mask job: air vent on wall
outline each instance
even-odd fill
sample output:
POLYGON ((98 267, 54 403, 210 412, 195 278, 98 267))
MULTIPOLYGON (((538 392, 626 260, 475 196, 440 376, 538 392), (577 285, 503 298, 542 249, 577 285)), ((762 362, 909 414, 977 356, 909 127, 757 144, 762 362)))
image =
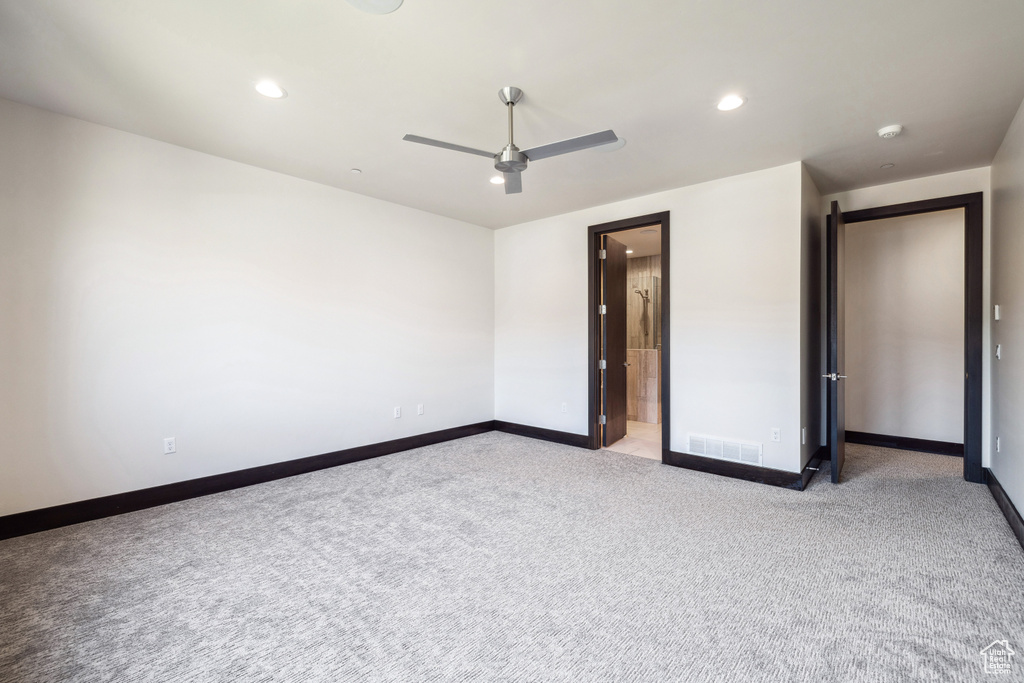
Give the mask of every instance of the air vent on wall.
POLYGON ((744 462, 760 466, 762 461, 762 444, 754 444, 741 444, 741 454, 740 459, 744 462))
POLYGON ((751 442, 728 439, 704 435, 688 434, 688 452, 695 455, 710 457, 760 466, 762 464, 763 444, 755 442, 751 442))

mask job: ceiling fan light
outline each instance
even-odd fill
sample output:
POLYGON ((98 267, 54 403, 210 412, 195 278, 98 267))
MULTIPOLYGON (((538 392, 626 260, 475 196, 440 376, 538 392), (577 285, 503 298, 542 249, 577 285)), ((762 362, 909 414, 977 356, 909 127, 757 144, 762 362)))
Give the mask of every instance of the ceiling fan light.
POLYGON ((391 13, 398 9, 402 4, 404 0, 347 0, 348 3, 357 9, 366 13, 380 15, 391 13))

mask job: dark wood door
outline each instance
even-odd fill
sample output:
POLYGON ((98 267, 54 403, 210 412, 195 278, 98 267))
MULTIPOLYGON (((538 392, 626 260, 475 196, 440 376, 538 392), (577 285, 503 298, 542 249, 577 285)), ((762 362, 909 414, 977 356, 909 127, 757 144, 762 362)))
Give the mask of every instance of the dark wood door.
POLYGON ((606 362, 603 386, 603 407, 606 420, 603 445, 608 446, 625 437, 627 432, 627 334, 626 311, 627 306, 626 263, 626 247, 609 236, 604 237, 606 257, 603 261, 602 296, 606 309, 602 319, 603 358, 606 362))
POLYGON ((827 373, 823 379, 827 383, 828 427, 828 440, 831 458, 831 481, 838 484, 845 457, 845 304, 844 287, 845 273, 844 258, 845 226, 838 202, 832 201, 830 214, 827 219, 827 238, 828 262, 827 275, 828 297, 828 364, 827 373))

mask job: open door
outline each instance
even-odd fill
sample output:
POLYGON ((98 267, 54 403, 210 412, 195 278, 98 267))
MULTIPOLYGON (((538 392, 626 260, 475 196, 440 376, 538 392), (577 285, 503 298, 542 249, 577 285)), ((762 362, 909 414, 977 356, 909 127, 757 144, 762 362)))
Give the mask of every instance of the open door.
POLYGON ((828 261, 827 276, 828 298, 828 363, 827 372, 823 377, 827 383, 828 427, 828 441, 831 458, 831 483, 838 483, 845 457, 845 350, 844 346, 845 326, 845 302, 844 291, 845 269, 844 258, 845 226, 838 202, 833 200, 827 222, 828 233, 827 238, 828 261))
POLYGON ((627 266, 626 247, 606 234, 603 247, 607 255, 602 261, 602 300, 605 308, 602 317, 602 358, 605 362, 604 379, 602 383, 602 401, 605 420, 603 446, 609 446, 626 436, 627 430, 627 293, 626 278, 627 266))

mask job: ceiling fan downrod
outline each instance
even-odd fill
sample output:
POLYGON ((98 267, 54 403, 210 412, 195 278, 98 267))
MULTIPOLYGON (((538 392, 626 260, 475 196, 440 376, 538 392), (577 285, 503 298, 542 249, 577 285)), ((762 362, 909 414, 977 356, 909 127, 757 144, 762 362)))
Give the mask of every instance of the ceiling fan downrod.
POLYGON ((513 118, 514 106, 522 97, 523 93, 519 88, 508 86, 499 90, 499 99, 507 106, 508 116, 508 126, 509 140, 508 144, 495 158, 495 169, 504 173, 512 173, 521 172, 527 168, 528 158, 514 144, 514 131, 513 118))
POLYGON ((514 146, 513 135, 513 117, 514 103, 510 102, 507 104, 508 116, 509 145, 510 147, 514 146))

